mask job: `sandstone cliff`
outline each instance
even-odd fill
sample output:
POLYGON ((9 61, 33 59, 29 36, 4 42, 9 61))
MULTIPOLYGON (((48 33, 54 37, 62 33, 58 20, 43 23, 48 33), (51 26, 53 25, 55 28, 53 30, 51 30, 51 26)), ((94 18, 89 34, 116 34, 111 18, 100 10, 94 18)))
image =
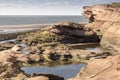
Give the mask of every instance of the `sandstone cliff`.
POLYGON ((112 56, 105 59, 96 59, 88 63, 88 65, 84 68, 82 69, 80 73, 77 73, 79 74, 75 77, 68 80, 120 80, 120 65, 119 60, 120 62, 120 56, 118 55, 116 56, 112 57, 114 56, 112 56))
MULTIPOLYGON (((90 19, 90 23, 86 24, 85 27, 90 27, 99 37, 100 35, 101 41, 101 46, 105 48, 113 51, 118 54, 120 51, 120 3, 113 3, 111 4, 105 4, 90 6, 85 6, 84 9, 84 13, 83 15, 90 19)), ((120 57, 119 55, 109 57, 105 59, 98 59, 92 60, 92 61, 88 63, 88 65, 81 70, 76 77, 69 79, 70 80, 120 80, 120 65, 119 61, 120 57)))
POLYGON ((116 51, 120 51, 120 41, 119 43, 120 39, 120 8, 118 4, 120 3, 111 3, 113 4, 108 4, 89 6, 85 6, 84 9, 84 13, 83 15, 90 19, 90 22, 92 23, 87 24, 86 27, 91 27, 97 34, 98 35, 101 37, 101 43, 102 47, 109 49, 112 49, 116 51))

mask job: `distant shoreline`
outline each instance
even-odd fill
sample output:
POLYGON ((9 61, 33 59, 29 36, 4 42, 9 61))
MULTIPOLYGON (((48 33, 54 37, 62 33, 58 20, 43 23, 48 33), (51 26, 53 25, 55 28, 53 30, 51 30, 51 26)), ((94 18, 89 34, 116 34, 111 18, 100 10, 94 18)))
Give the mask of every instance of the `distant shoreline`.
MULTIPOLYGON (((60 23, 56 23, 44 24, 25 24, 21 25, 23 24, 19 25, 0 25, 0 30, 5 30, 8 29, 6 30, 17 29, 40 29, 47 26, 53 25, 57 25, 61 23, 60 21, 60 23)), ((78 22, 81 24, 88 23, 86 22, 78 22)), ((64 22, 64 21, 63 20, 63 22, 64 22)))
POLYGON ((0 26, 0 30, 3 29, 19 29, 32 28, 39 28, 51 25, 53 24, 28 24, 26 25, 5 25, 1 26, 3 25, 0 26))
MULTIPOLYGON (((8 40, 13 39, 15 39, 17 36, 26 32, 30 32, 39 30, 49 26, 55 25, 59 25, 61 22, 60 23, 46 24, 37 24, 23 25, 12 25, 0 26, 0 41, 8 40), (14 36, 13 37, 13 35, 14 35, 14 36)), ((78 22, 81 24, 88 23, 86 22, 78 22)))

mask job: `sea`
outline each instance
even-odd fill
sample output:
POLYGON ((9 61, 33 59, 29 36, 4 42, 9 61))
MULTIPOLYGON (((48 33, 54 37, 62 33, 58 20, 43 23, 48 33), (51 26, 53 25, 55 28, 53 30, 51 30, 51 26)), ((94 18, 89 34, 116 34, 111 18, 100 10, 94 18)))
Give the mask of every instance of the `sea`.
POLYGON ((75 22, 81 23, 82 22, 86 22, 89 20, 85 18, 85 17, 76 15, 72 16, 74 15, 70 16, 66 15, 68 16, 63 15, 65 16, 57 15, 52 16, 54 15, 18 15, 20 16, 16 15, 2 15, 4 16, 0 16, 0 28, 1 26, 16 25, 29 25, 42 24, 40 25, 48 24, 52 24, 59 23, 64 21, 75 22))

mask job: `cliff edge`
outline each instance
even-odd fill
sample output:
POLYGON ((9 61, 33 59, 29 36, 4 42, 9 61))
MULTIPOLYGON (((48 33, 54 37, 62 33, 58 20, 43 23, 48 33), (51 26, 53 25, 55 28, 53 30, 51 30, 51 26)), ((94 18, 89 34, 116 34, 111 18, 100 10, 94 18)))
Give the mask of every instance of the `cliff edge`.
POLYGON ((120 3, 113 3, 111 4, 103 4, 91 6, 86 6, 84 7, 84 11, 83 15, 88 18, 89 18, 90 22, 90 23, 87 24, 86 27, 91 27, 97 34, 98 35, 101 37, 101 46, 107 49, 113 50, 119 52, 120 50, 120 3))
MULTIPOLYGON (((93 29, 92 30, 101 38, 100 44, 101 42, 101 46, 111 51, 112 54, 115 53, 119 54, 120 50, 120 3, 114 3, 110 4, 103 4, 91 6, 86 6, 84 7, 84 11, 83 15, 88 18, 89 18, 90 22, 91 23, 86 24, 85 27, 89 27, 93 29)), ((89 62, 87 66, 82 69, 77 75, 76 77, 67 80, 120 80, 120 55, 114 55, 109 57, 105 59, 95 59, 89 62)))

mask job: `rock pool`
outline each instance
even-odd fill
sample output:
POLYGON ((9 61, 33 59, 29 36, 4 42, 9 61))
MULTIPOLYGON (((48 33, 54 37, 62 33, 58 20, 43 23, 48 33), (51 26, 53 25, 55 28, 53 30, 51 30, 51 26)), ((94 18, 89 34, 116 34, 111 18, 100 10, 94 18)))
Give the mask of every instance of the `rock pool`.
POLYGON ((85 64, 69 64, 67 65, 62 65, 49 67, 47 66, 37 66, 27 67, 23 67, 20 69, 26 72, 24 73, 30 74, 37 73, 50 74, 54 74, 65 78, 63 79, 66 80, 71 77, 76 76, 78 72, 79 72, 81 68, 85 66, 85 64))

